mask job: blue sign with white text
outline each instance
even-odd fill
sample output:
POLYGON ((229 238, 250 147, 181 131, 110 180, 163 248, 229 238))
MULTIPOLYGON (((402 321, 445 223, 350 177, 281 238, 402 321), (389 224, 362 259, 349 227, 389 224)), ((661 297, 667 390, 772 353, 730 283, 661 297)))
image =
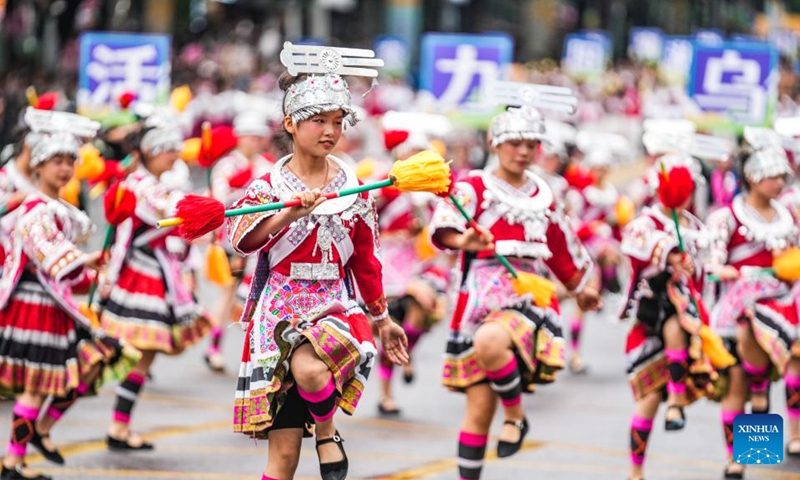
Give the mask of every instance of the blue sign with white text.
POLYGON ((422 38, 421 53, 420 89, 432 93, 441 108, 452 108, 469 101, 487 84, 494 80, 505 79, 505 72, 513 58, 513 38, 504 34, 488 34, 480 35, 427 33, 422 38))
POLYGON ((607 63, 610 59, 612 46, 610 38, 603 32, 589 32, 570 34, 565 37, 562 58, 562 69, 567 73, 574 76, 596 76, 601 75, 605 72, 607 63))
POLYGON ((635 60, 642 61, 657 62, 661 59, 664 39, 662 31, 658 28, 653 28, 637 27, 630 30, 629 38, 628 53, 629 57, 635 60))
POLYGON ((131 33, 108 33, 88 32, 80 36, 80 61, 79 88, 77 96, 77 106, 80 113, 91 116, 105 114, 117 107, 116 102, 120 95, 127 91, 136 92, 138 102, 154 104, 165 104, 168 100, 170 89, 170 76, 171 66, 170 59, 171 37, 167 35, 135 34, 131 33))
POLYGON ((776 414, 740 414, 734 419, 733 428, 733 459, 736 463, 746 465, 775 465, 783 462, 783 418, 776 414))
POLYGON ((768 123, 777 101, 777 80, 778 54, 774 46, 763 42, 727 42, 717 45, 700 42, 694 44, 694 54, 690 80, 688 86, 688 94, 703 112, 718 114, 740 125, 760 125, 768 123))

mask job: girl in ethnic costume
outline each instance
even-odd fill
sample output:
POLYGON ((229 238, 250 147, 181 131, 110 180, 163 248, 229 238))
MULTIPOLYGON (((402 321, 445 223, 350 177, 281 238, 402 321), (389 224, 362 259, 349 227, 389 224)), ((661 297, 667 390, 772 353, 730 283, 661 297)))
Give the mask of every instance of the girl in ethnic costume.
MULTIPOLYGON (((341 75, 354 70, 331 61, 325 75, 283 76, 280 83, 284 92, 284 128, 293 140, 294 153, 279 160, 270 173, 252 183, 235 208, 300 198, 303 206, 231 218, 228 225, 231 244, 238 253, 246 255, 257 253, 258 259, 254 280, 242 318, 247 330, 234 411, 234 430, 256 438, 269 438, 269 457, 263 479, 291 479, 297 467, 304 430, 313 420, 322 479, 344 480, 349 464, 332 418, 338 407, 351 415, 358 404, 377 353, 369 321, 357 302, 356 286, 378 330, 383 347, 392 361, 400 365, 408 360, 403 329, 390 320, 381 280, 381 264, 377 256, 378 229, 374 203, 367 193, 325 201, 321 194, 359 185, 354 172, 344 162, 330 155, 342 132, 343 124, 356 122, 347 85, 341 75)), ((320 49, 317 58, 342 59, 336 48, 302 47, 320 49)), ((292 45, 287 43, 280 59, 292 67, 292 45)))
POLYGON ((63 464, 63 459, 49 440, 49 430, 79 396, 95 391, 103 368, 119 360, 121 350, 117 342, 93 330, 89 320, 83 316, 71 296, 72 289, 86 288, 101 260, 100 253, 89 255, 80 251, 74 244, 86 241, 93 227, 85 214, 59 199, 59 190, 72 178, 80 144, 73 131, 86 136, 94 135, 96 124, 73 114, 47 112, 29 123, 35 128, 41 120, 42 130, 33 149, 30 164, 36 183, 37 191, 28 195, 18 209, 0 284, 0 389, 4 395, 18 395, 13 415, 11 440, 2 464, 0 479, 46 479, 50 477, 32 474, 23 465, 27 444, 32 443, 51 461, 63 464), (53 397, 50 406, 41 419, 37 420, 47 397, 53 397))
POLYGON ((210 327, 209 321, 182 278, 183 264, 188 251, 186 243, 170 229, 156 229, 156 222, 171 215, 184 193, 170 189, 160 182, 160 176, 171 169, 182 147, 182 136, 178 130, 170 126, 146 124, 134 148, 139 154, 139 167, 124 180, 124 188, 134 193, 137 199, 134 215, 119 225, 105 279, 112 286, 104 307, 101 319, 103 327, 110 335, 123 340, 142 351, 142 358, 118 388, 113 420, 106 439, 109 449, 124 451, 153 449, 152 445, 130 430, 131 412, 157 353, 172 355, 181 353, 184 349, 200 340, 210 327))
POLYGON ((459 271, 452 285, 458 289, 445 360, 443 383, 449 388, 466 393, 467 408, 458 443, 459 470, 461 479, 480 479, 489 430, 499 398, 503 406, 505 419, 497 449, 498 457, 508 457, 519 450, 529 429, 521 403, 521 393, 532 393, 536 384, 554 382, 556 372, 564 367, 564 349, 559 311, 554 297, 550 307, 537 307, 528 295, 519 297, 512 288, 512 281, 498 260, 492 257, 494 249, 505 256, 519 272, 539 273, 542 260, 570 292, 576 294, 579 305, 586 310, 599 308, 599 292, 585 284, 591 277, 592 262, 583 246, 574 234, 563 209, 544 180, 529 171, 538 144, 544 133, 544 125, 537 112, 526 109, 511 109, 493 119, 490 132, 491 145, 498 157, 498 166, 490 171, 473 171, 455 186, 454 193, 481 228, 477 231, 468 227, 458 210, 449 203, 442 202, 437 206, 430 228, 434 244, 440 248, 460 251, 459 271))
MULTIPOLYGON (((382 188, 376 199, 380 233, 381 257, 383 268, 383 284, 392 318, 402 326, 408 339, 409 356, 420 339, 441 316, 442 294, 446 288, 449 271, 446 267, 420 257, 417 246, 418 241, 428 241, 428 235, 421 238, 423 228, 428 222, 432 213, 432 205, 436 197, 432 194, 421 192, 404 193, 395 187, 382 188)), ((427 135, 417 131, 386 131, 384 135, 386 147, 397 161, 402 161, 417 153, 432 148, 427 135)), ((380 349, 379 354, 379 373, 383 395, 377 407, 380 413, 386 415, 399 415, 400 409, 396 406, 392 393, 393 362, 380 349)), ((412 383, 415 374, 410 360, 403 368, 404 383, 412 383)))
POLYGON ((710 238, 702 222, 686 210, 691 203, 694 184, 691 166, 694 159, 676 154, 668 154, 658 160, 664 165, 667 181, 673 185, 663 185, 663 194, 675 197, 666 189, 680 193, 679 197, 667 200, 681 206, 675 209, 680 223, 680 232, 688 255, 679 252, 679 243, 671 209, 658 202, 643 209, 641 213, 623 232, 621 251, 631 260, 632 280, 623 318, 633 318, 633 323, 627 337, 626 352, 628 359, 627 371, 636 404, 631 424, 631 480, 642 479, 648 438, 661 401, 666 399, 668 405, 665 420, 665 429, 671 431, 683 429, 686 424, 683 408, 713 390, 709 381, 715 374, 699 348, 690 348, 690 337, 700 325, 699 314, 689 299, 688 278, 701 288, 703 277, 703 262, 708 256, 710 238))
POLYGON ((726 478, 743 478, 743 466, 734 463, 732 457, 733 418, 742 413, 749 396, 752 414, 769 412, 769 387, 772 378, 785 375, 792 380, 800 371, 800 361, 797 357, 797 288, 771 276, 749 274, 748 269, 771 267, 775 256, 798 243, 798 225, 792 212, 777 201, 791 170, 784 152, 755 138, 752 130, 745 130, 746 139, 755 149, 746 159, 742 168, 745 191, 734 198, 731 206, 719 209, 710 215, 707 224, 713 235, 711 267, 723 281, 719 284, 718 301, 711 315, 712 326, 728 341, 731 353, 738 356, 740 365, 730 368, 729 389, 722 401, 722 419, 728 451, 729 462, 725 471, 726 478))

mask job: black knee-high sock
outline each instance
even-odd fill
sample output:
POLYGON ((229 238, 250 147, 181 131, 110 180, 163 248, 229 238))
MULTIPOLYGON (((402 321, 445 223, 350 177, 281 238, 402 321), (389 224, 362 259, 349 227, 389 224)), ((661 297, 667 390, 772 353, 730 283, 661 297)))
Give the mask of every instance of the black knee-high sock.
POLYGON ((128 374, 126 379, 116 388, 117 399, 113 417, 114 421, 129 424, 132 411, 145 380, 144 376, 137 372, 133 371, 128 374))
POLYGON ((509 407, 517 405, 521 402, 521 377, 516 359, 513 355, 511 360, 504 366, 498 370, 485 372, 493 390, 498 394, 504 407, 509 407))
POLYGON ((317 423, 323 422, 328 420, 334 415, 337 405, 337 389, 332 375, 324 388, 316 392, 309 392, 304 390, 298 386, 297 390, 300 396, 306 401, 310 413, 317 423))
POLYGON ((27 444, 33 436, 34 432, 34 425, 39 413, 40 408, 25 405, 17 401, 13 410, 13 421, 11 431, 11 436, 7 451, 8 454, 22 457, 26 455, 27 444))
POLYGON ((458 464, 460 480, 476 480, 480 478, 483 464, 488 437, 487 435, 472 433, 461 431, 459 436, 458 451, 458 464))
POLYGON ((648 439, 652 429, 653 420, 634 414, 631 421, 630 438, 631 461, 633 465, 639 466, 643 466, 645 459, 648 439))
POLYGON ((77 399, 84 395, 88 390, 89 386, 81 382, 78 387, 68 392, 64 397, 54 397, 46 413, 48 416, 55 420, 60 420, 67 410, 73 406, 76 403, 77 399))

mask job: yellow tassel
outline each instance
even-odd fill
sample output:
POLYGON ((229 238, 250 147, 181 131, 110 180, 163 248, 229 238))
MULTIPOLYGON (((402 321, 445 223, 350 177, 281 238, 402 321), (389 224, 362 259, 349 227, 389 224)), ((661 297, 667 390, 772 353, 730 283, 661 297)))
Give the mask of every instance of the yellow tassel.
POLYGON ((100 323, 99 318, 96 312, 90 308, 87 303, 81 303, 79 306, 79 310, 82 315, 90 321, 91 325, 95 328, 100 328, 100 323))
POLYGON ((26 96, 30 106, 35 106, 38 100, 38 95, 36 90, 34 86, 29 86, 25 91, 26 96))
POLYGON ((737 362, 725 347, 720 336, 706 325, 702 325, 699 330, 698 333, 702 341, 702 348, 704 353, 708 358, 712 365, 717 369, 723 369, 732 366, 737 362))
POLYGON ((800 280, 800 248, 795 247, 790 249, 778 256, 773 261, 773 267, 775 271, 775 275, 780 279, 789 282, 800 280))
POLYGON ((635 205, 627 196, 621 196, 616 203, 614 211, 617 224, 620 228, 625 226, 633 219, 635 212, 635 205))
POLYGON ((233 282, 233 278, 230 269, 230 264, 223 248, 217 244, 213 243, 208 247, 207 254, 207 264, 206 271, 207 277, 211 282, 221 286, 230 286, 233 282))
POLYGON ((556 285, 552 282, 538 275, 522 272, 517 272, 518 277, 512 280, 512 285, 514 290, 517 295, 521 295, 532 294, 536 305, 540 307, 549 307, 552 303, 552 298, 556 291, 556 285))
POLYGON ((427 227, 425 227, 417 236, 415 244, 415 249, 418 261, 426 261, 432 259, 437 255, 437 251, 432 244, 429 235, 427 227))
POLYGON ((363 159, 356 164, 355 171, 356 175, 358 179, 364 181, 372 177, 375 172, 375 161, 372 157, 368 157, 363 159))
POLYGON ((184 112, 189 103, 193 97, 191 89, 188 85, 182 85, 172 90, 170 97, 170 104, 173 108, 179 112, 184 112))
POLYGON ((405 160, 395 162, 389 175, 394 182, 396 187, 402 191, 408 192, 413 191, 424 191, 439 194, 448 192, 451 182, 449 165, 442 156, 432 150, 426 150, 412 156, 405 160))
POLYGON ((77 177, 73 177, 64 187, 62 187, 59 193, 60 197, 65 201, 76 207, 79 205, 79 199, 81 187, 81 182, 77 177))
POLYGON ((190 138, 184 141, 184 145, 182 150, 179 155, 181 159, 187 162, 194 163, 197 161, 201 147, 202 139, 198 137, 193 137, 195 138, 190 138))
POLYGON ((97 148, 90 144, 85 144, 80 149, 80 160, 75 170, 76 177, 81 180, 93 180, 103 174, 105 170, 105 164, 97 148))

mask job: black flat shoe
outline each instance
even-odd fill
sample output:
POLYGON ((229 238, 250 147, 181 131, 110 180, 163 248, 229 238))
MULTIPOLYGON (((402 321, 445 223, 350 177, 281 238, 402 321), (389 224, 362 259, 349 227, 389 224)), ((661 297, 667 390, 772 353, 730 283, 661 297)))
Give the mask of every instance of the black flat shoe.
POLYGON ((403 374, 403 379, 405 384, 412 384, 414 381, 415 377, 413 371, 412 372, 403 374))
POLYGON ((513 425, 521 432, 518 441, 512 443, 502 440, 498 441, 497 451, 497 455, 499 458, 503 458, 511 456, 519 451, 524 441, 524 438, 529 431, 529 425, 527 419, 525 417, 520 421, 514 421, 508 420, 504 422, 504 425, 513 425))
POLYGON ((396 407, 392 408, 387 408, 382 400, 378 405, 378 409, 380 414, 386 416, 396 416, 400 415, 400 409, 396 407))
POLYGON ((732 480, 742 480, 744 477, 744 470, 737 472, 732 472, 729 470, 731 466, 738 465, 730 461, 726 466, 724 472, 724 478, 732 480))
POLYGON ((128 443, 128 439, 118 439, 108 435, 106 441, 109 450, 122 452, 127 451, 149 451, 154 450, 154 444, 144 441, 138 446, 134 446, 128 443))
POLYGON ((320 463, 320 471, 322 480, 345 480, 347 476, 349 466, 349 462, 345 451, 343 447, 343 440, 338 431, 336 431, 333 437, 316 441, 316 447, 319 456, 319 446, 334 442, 338 447, 343 456, 342 460, 336 462, 324 463, 320 463))
POLYGON ((58 449, 49 450, 44 446, 43 439, 49 438, 49 434, 44 435, 40 435, 36 429, 34 429, 33 435, 29 443, 35 447, 43 456, 46 459, 51 462, 61 465, 65 464, 65 461, 62 455, 58 449))
POLYGON ((204 360, 209 369, 213 372, 218 373, 224 373, 225 369, 221 359, 216 358, 212 358, 212 356, 208 354, 204 354, 204 360))
POLYGON ((19 464, 12 468, 8 468, 3 465, 0 471, 0 480, 52 480, 52 477, 47 476, 43 475, 27 475, 23 474, 22 469, 24 468, 24 464, 19 464))
POLYGON ((673 409, 677 409, 680 413, 680 419, 665 420, 665 430, 670 431, 674 431, 681 430, 685 427, 686 423, 686 419, 683 407, 676 405, 668 405, 668 411, 673 409))

